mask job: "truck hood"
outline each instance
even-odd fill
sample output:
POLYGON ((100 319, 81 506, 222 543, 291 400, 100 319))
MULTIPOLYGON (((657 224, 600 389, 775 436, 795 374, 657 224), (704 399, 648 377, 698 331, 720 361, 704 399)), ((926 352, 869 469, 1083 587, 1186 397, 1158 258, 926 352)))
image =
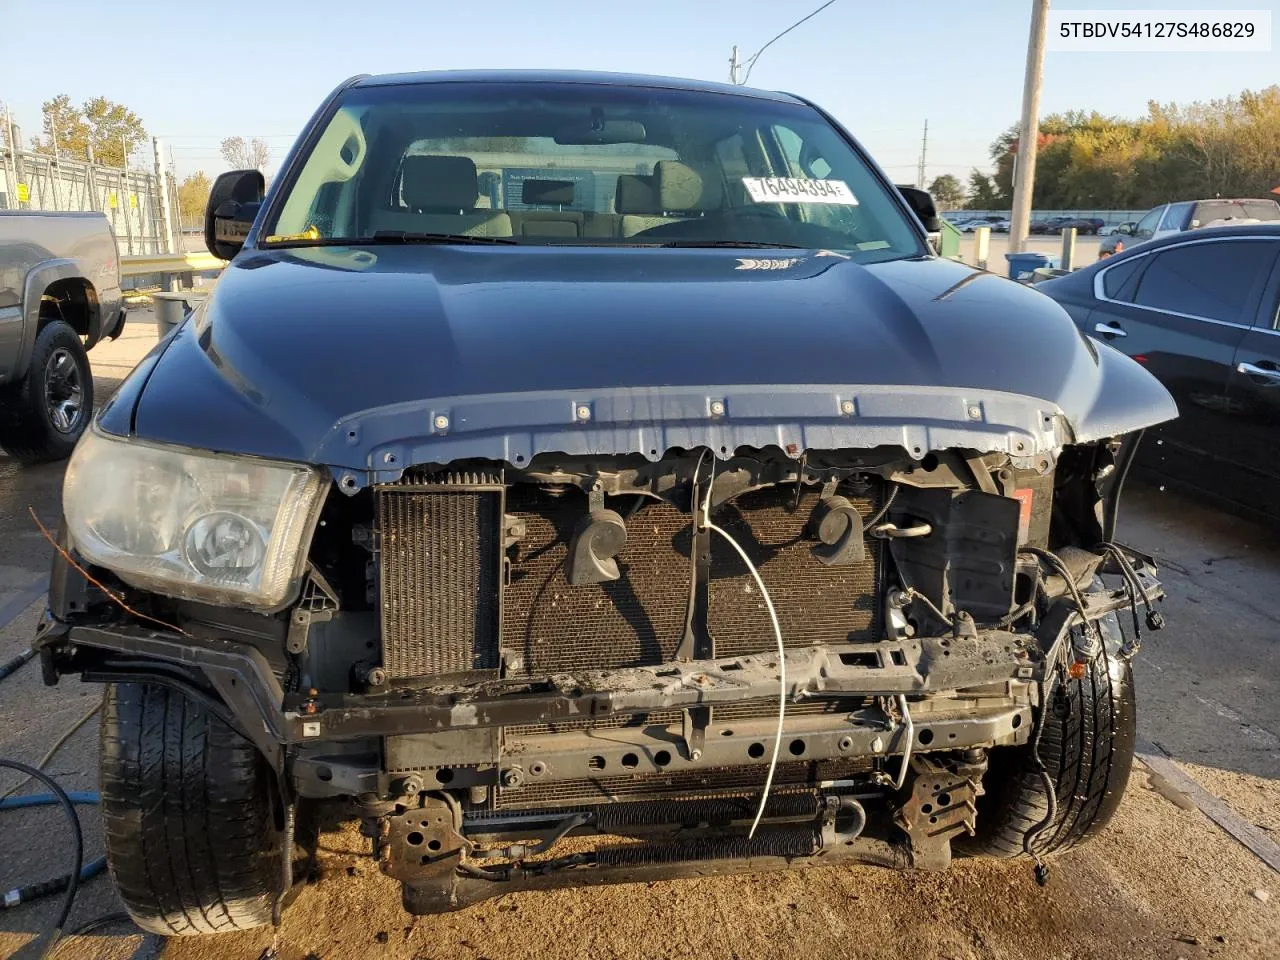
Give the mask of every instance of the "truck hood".
POLYGON ((538 452, 595 453, 641 452, 656 457, 670 446, 778 445, 789 452, 898 443, 917 455, 954 445, 1030 455, 1067 443, 1120 434, 1177 416, 1170 396, 1147 372, 1117 352, 1082 337, 1060 306, 1032 289, 949 260, 926 258, 862 265, 830 251, 418 245, 245 251, 228 266, 208 300, 129 380, 102 416, 102 428, 160 442, 314 463, 359 473, 359 485, 403 464, 481 456, 521 464, 538 452))

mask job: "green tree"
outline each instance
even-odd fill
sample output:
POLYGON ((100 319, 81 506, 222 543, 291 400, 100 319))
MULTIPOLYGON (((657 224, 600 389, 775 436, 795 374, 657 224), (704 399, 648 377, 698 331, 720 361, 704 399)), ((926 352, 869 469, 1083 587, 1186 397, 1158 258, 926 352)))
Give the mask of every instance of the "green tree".
MULTIPOLYGON (((1258 91, 1243 90, 1238 96, 1183 105, 1150 102, 1146 116, 1132 119, 1076 111, 1046 116, 1040 126, 1033 205, 1040 208, 1143 208, 1170 201, 1221 196, 1264 196, 1280 182, 1280 87, 1274 86, 1258 91)), ((994 179, 999 194, 1010 196, 1018 136, 1016 127, 1009 127, 994 140, 989 151, 995 168, 994 179)))
POLYGON ((96 97, 85 102, 82 108, 84 120, 89 129, 89 139, 97 161, 111 166, 123 166, 127 156, 131 155, 136 148, 147 140, 147 133, 140 118, 126 107, 102 97, 96 97))
POLYGON ((60 94, 43 103, 41 109, 43 120, 43 137, 33 137, 33 146, 38 153, 57 154, 77 159, 86 159, 89 141, 89 129, 79 108, 72 104, 68 95, 60 94))
POLYGON ((212 183, 203 171, 198 171, 185 178, 178 188, 179 213, 181 222, 185 227, 202 223, 212 183))
POLYGON ((928 189, 939 207, 949 209, 959 207, 965 201, 965 191, 959 179, 951 174, 943 174, 936 177, 929 185, 928 189))
POLYGON ((118 167, 124 165, 125 158, 147 139, 147 133, 140 119, 128 108, 102 97, 92 98, 77 108, 67 94, 60 94, 42 104, 43 136, 32 138, 33 147, 37 152, 83 160, 92 156, 96 162, 118 167))
POLYGON ((1000 195, 995 182, 992 177, 974 168, 968 177, 968 197, 967 208, 976 210, 1005 209, 1008 205, 1000 195))

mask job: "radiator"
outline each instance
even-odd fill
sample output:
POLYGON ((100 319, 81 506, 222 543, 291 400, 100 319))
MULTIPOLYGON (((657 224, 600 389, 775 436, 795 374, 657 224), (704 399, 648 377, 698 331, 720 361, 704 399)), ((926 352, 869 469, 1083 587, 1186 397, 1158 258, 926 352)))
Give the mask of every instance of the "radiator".
POLYGON ((501 603, 503 487, 485 476, 440 477, 443 482, 406 482, 377 488, 379 579, 383 665, 390 679, 498 671, 501 603))
MULTIPOLYGON (((613 582, 571 586, 563 567, 573 527, 587 511, 586 496, 574 489, 557 496, 540 487, 518 483, 506 489, 493 478, 475 475, 386 485, 377 490, 383 662, 391 679, 497 670, 505 659, 513 676, 654 665, 673 659, 683 634, 689 590, 691 518, 664 501, 617 498, 627 526, 627 543, 617 558, 621 576, 613 582), (505 555, 502 546, 504 513, 524 524, 524 534, 505 555)), ((866 560, 847 566, 823 566, 810 552, 813 542, 803 534, 818 494, 810 490, 796 505, 794 486, 777 486, 745 494, 715 509, 713 518, 742 544, 770 590, 787 645, 875 640, 879 635, 880 541, 869 541, 866 560)), ((707 625, 718 655, 729 656, 772 650, 776 644, 764 602, 745 566, 728 545, 713 539, 707 625)), ((876 508, 873 499, 842 490, 865 517, 876 508)))

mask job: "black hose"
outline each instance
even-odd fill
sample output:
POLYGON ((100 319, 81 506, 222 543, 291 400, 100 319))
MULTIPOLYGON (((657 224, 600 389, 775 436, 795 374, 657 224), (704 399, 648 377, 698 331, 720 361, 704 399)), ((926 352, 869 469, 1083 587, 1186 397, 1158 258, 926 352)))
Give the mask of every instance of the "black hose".
POLYGON ((0 666, 0 680, 5 679, 23 666, 35 657, 35 650, 30 648, 0 666))
POLYGON ((895 484, 888 495, 885 501, 877 512, 863 524, 863 530, 864 534, 868 532, 885 517, 893 504, 901 488, 899 484, 895 484))
POLYGON ((62 935, 63 929, 70 914, 78 888, 83 861, 83 838, 80 824, 71 800, 63 789, 54 779, 38 769, 16 761, 0 758, 0 768, 9 768, 45 784, 63 807, 71 827, 74 839, 73 865, 69 873, 69 879, 61 908, 55 922, 50 930, 48 942, 41 956, 49 958, 62 935))
POLYGON ((1118 523, 1119 502, 1122 491, 1145 431, 1140 430, 1131 435, 1126 445, 1122 446, 1116 467, 1116 472, 1108 491, 1108 497, 1105 504, 1102 527, 1103 539, 1109 541, 1114 539, 1118 523))
POLYGON ((1023 851, 1035 861, 1035 873, 1037 881, 1042 886, 1047 882, 1048 872, 1040 857, 1033 849, 1033 845, 1056 818, 1057 814, 1056 786, 1039 753, 1041 741, 1050 706, 1049 699, 1052 695, 1057 673, 1053 671, 1047 682, 1043 681, 1039 684, 1041 696, 1041 713, 1032 747, 1032 758, 1045 790, 1047 807, 1045 817, 1023 835, 1023 851))

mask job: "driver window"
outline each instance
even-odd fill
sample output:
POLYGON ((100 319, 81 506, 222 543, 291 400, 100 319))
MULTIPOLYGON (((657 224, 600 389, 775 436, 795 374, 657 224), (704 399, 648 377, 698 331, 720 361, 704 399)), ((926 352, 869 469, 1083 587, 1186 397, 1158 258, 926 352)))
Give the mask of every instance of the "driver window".
POLYGON ((1138 223, 1134 230, 1133 235, 1137 238, 1143 239, 1150 238, 1156 229, 1156 225, 1166 207, 1158 207, 1145 215, 1138 223))
POLYGON ((794 177, 804 173, 801 163, 801 156, 802 142, 798 134, 788 128, 776 125, 773 129, 777 141, 786 162, 787 174, 794 177))
MULTIPOLYGON (((808 179, 825 179, 832 171, 831 165, 821 157, 811 143, 807 143, 793 129, 775 124, 771 130, 785 163, 787 176, 808 179)), ((805 221, 830 227, 837 227, 853 218, 848 208, 816 205, 804 205, 796 213, 788 212, 789 216, 796 216, 805 221)))

